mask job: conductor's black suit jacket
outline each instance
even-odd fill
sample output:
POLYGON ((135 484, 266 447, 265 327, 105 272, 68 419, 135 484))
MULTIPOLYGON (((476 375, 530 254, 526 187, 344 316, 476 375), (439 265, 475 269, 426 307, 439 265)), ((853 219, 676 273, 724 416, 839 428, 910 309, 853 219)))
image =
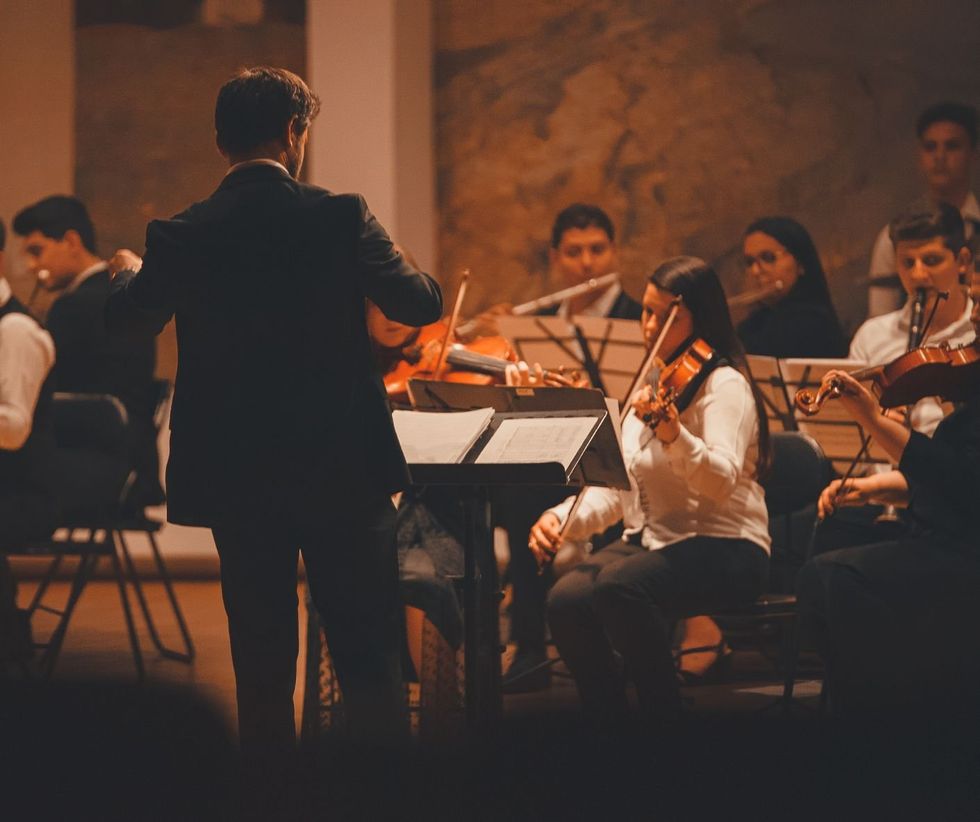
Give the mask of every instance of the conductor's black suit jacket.
POLYGON ((411 325, 430 324, 442 314, 441 290, 432 278, 409 267, 359 195, 339 195, 293 180, 281 167, 262 163, 233 170, 210 197, 171 219, 148 225, 144 262, 140 273, 120 272, 106 305, 106 323, 111 332, 136 335, 159 332, 173 314, 176 318, 178 365, 171 418, 171 450, 167 471, 169 520, 182 524, 219 525, 298 493, 313 492, 318 499, 398 490, 408 484, 406 465, 394 432, 384 387, 375 369, 365 323, 365 298, 371 298, 389 318, 411 325))

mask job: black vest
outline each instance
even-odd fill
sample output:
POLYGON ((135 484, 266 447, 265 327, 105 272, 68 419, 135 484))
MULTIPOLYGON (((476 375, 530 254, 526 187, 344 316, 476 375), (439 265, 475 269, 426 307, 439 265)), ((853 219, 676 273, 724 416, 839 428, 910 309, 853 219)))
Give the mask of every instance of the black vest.
MULTIPOLYGON (((42 385, 34 414, 31 432, 25 444, 16 451, 0 450, 0 495, 50 492, 55 448, 52 411, 53 379, 50 372, 42 385)), ((16 298, 12 297, 0 309, 0 321, 9 314, 20 313, 30 316, 25 307, 16 298)))

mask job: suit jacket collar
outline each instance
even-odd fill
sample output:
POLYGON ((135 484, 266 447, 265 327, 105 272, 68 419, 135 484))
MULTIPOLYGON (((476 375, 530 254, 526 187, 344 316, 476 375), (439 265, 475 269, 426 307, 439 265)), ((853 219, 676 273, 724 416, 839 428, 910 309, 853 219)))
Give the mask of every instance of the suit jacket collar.
POLYGON ((217 190, 222 190, 235 187, 244 184, 262 180, 270 181, 279 180, 294 182, 294 180, 283 167, 277 164, 262 164, 245 165, 228 173, 220 183, 217 190))

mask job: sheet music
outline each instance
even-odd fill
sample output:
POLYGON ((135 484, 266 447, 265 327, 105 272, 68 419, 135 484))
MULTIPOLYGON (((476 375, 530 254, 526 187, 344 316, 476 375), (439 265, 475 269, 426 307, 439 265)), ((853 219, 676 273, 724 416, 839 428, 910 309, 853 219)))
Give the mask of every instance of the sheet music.
POLYGON ((393 412, 393 420, 396 432, 407 462, 411 464, 428 463, 459 463, 491 423, 495 412, 491 407, 469 411, 444 413, 397 410, 393 412))
POLYGON ((595 425, 597 416, 577 416, 575 417, 515 418, 503 420, 486 446, 476 459, 476 463, 525 463, 558 462, 567 470, 584 444, 587 437, 595 425))

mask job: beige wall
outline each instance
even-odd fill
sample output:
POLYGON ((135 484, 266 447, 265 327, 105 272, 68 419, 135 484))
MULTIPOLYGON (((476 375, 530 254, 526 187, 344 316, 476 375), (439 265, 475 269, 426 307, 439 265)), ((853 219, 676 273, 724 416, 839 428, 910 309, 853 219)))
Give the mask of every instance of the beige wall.
POLYGON ((555 287, 544 280, 548 231, 555 212, 573 200, 594 201, 607 209, 619 227, 628 290, 638 296, 644 276, 666 255, 690 253, 721 261, 730 288, 741 287, 741 274, 733 264, 741 232, 754 217, 773 213, 794 216, 810 229, 831 273, 834 297, 845 322, 852 326, 863 317, 867 261, 876 230, 920 191, 911 165, 914 118, 922 106, 947 97, 980 103, 980 5, 974 0, 947 0, 939 7, 910 0, 865 0, 847 3, 822 0, 679 0, 625 3, 614 0, 436 0, 436 112, 441 261, 444 272, 471 266, 473 303, 519 300, 555 287))
POLYGON ((51 193, 70 193, 74 190, 75 146, 74 134, 75 100, 75 36, 72 0, 3 0, 0 4, 0 175, 0 215, 9 231, 3 268, 18 295, 26 299, 34 285, 25 272, 10 225, 13 216, 27 204, 51 193))
POLYGON ((309 180, 335 191, 355 191, 364 194, 372 210, 394 238, 411 250, 425 269, 434 269, 436 224, 432 125, 431 16, 429 0, 309 0, 307 26, 309 81, 322 99, 323 110, 313 130, 308 151, 309 180))

